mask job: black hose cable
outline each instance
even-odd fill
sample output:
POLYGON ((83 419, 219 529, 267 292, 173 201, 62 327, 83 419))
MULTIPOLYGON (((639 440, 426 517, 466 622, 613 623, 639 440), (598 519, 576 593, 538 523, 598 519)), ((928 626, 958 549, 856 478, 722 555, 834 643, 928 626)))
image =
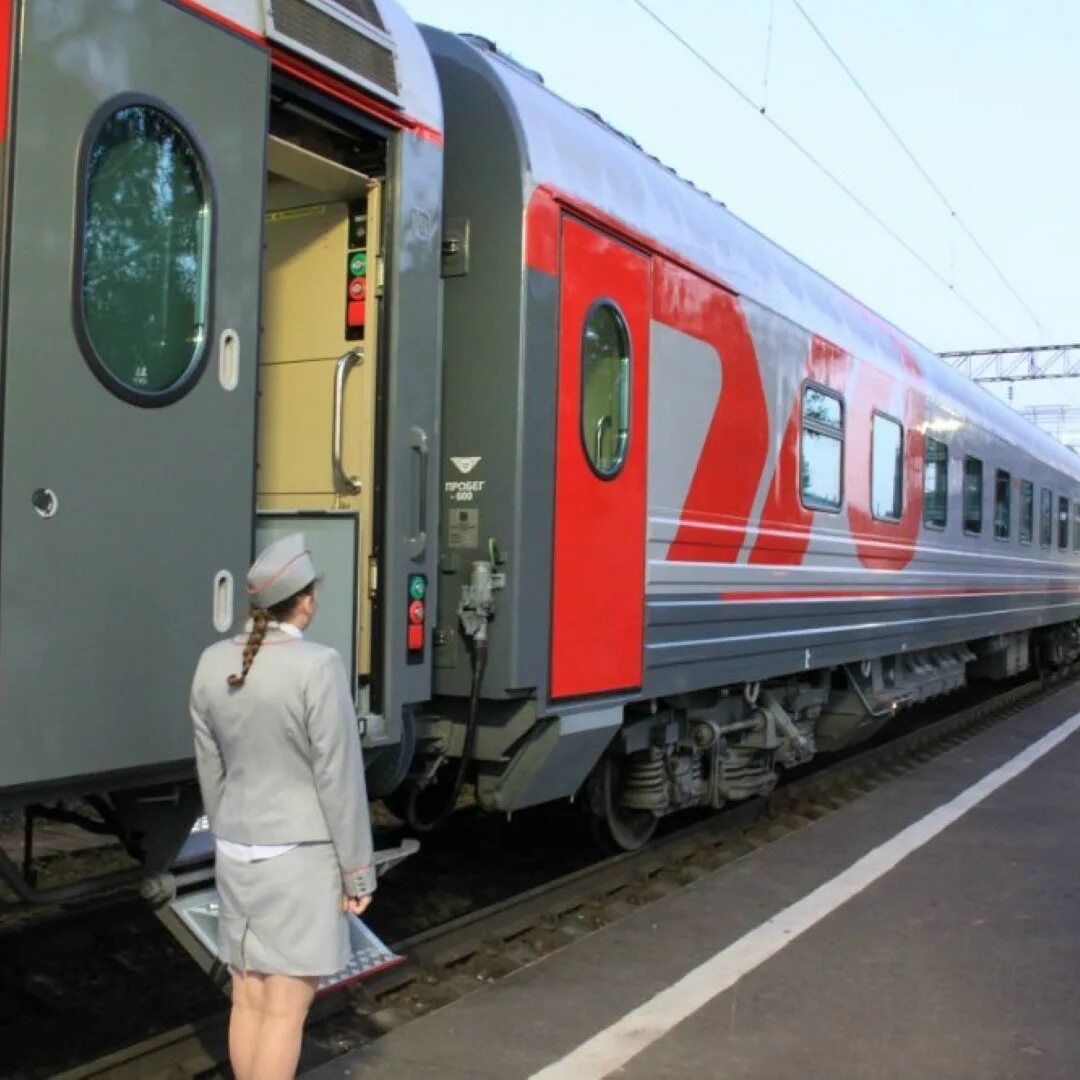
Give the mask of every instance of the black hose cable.
POLYGON ((465 738, 454 781, 445 801, 435 816, 430 818, 421 818, 418 805, 421 796, 431 785, 410 784, 406 813, 406 819, 411 828, 418 832, 430 832, 444 823, 455 809, 474 750, 478 724, 480 691, 487 660, 487 638, 472 641, 472 674, 468 714, 465 738))

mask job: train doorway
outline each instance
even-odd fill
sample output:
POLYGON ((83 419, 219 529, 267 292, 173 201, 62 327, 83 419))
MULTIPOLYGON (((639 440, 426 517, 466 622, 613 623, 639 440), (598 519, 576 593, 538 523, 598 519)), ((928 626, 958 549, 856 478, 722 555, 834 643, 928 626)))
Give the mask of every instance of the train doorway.
POLYGON ((353 649, 357 676, 365 686, 372 672, 378 556, 376 549, 379 343, 383 281, 383 199, 387 165, 386 140, 281 92, 273 100, 268 148, 263 281, 257 488, 258 509, 263 512, 354 516, 358 543, 353 567, 332 569, 339 579, 327 582, 339 603, 346 583, 355 584, 354 616, 358 629, 353 649))

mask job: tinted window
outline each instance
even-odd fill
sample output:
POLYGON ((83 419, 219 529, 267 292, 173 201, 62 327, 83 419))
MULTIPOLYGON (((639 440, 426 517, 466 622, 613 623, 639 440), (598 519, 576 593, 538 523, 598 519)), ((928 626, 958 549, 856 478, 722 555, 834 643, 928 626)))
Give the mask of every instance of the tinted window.
POLYGON ((1003 540, 1009 539, 1011 530, 1011 474, 1001 469, 995 471, 994 535, 996 539, 1003 540))
POLYGON ((871 464, 871 507, 873 516, 888 520, 899 520, 902 514, 902 428, 898 422, 879 413, 873 416, 871 464))
POLYGON ((622 466, 627 452, 630 422, 630 351, 628 331, 621 314, 612 303, 605 301, 594 306, 588 314, 583 332, 582 355, 582 439, 589 460, 596 472, 604 477, 614 476, 622 466))
POLYGON ((1067 497, 1059 496, 1058 503, 1058 547, 1063 550, 1067 549, 1069 541, 1069 501, 1067 497))
POLYGON ((964 462, 963 509, 964 531, 971 533, 981 533, 982 521, 983 465, 980 459, 965 457, 964 462))
POLYGON ((947 520, 948 466, 948 450, 945 444, 928 437, 926 441, 924 469, 924 500, 923 519, 926 526, 934 528, 945 528, 947 520))
POLYGON ((1027 480, 1020 480, 1020 507, 1019 530, 1019 542, 1028 544, 1032 542, 1034 517, 1034 488, 1032 482, 1027 480))
POLYGON ((843 419, 842 403, 838 397, 820 388, 806 385, 803 392, 800 455, 801 491, 804 505, 813 509, 834 510, 839 509, 842 499, 843 419))
POLYGON ((1040 542, 1043 547, 1050 547, 1052 539, 1052 495, 1050 490, 1043 487, 1040 491, 1040 542))
POLYGON ((81 256, 81 313, 93 365, 109 386, 116 384, 136 400, 175 389, 198 367, 207 334, 211 211, 201 163, 192 142, 173 119, 157 109, 139 105, 118 109, 101 125, 86 158, 84 223, 81 256))

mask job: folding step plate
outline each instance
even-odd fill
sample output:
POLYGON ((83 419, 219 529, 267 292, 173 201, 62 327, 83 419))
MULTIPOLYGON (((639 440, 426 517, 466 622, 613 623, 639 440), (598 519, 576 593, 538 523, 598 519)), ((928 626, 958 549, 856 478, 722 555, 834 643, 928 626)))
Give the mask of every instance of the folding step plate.
MULTIPOLYGON (((323 993, 372 975, 402 962, 404 958, 392 952, 358 917, 349 914, 350 960, 344 969, 319 981, 318 993, 323 993)), ((218 892, 213 888, 206 888, 180 896, 169 905, 181 923, 212 958, 218 959, 217 930, 219 907, 218 892)))
MULTIPOLYGON (((219 900, 217 889, 207 885, 183 893, 158 909, 158 915, 189 953, 216 981, 224 982, 226 974, 218 956, 217 935, 219 900)), ((374 974, 402 962, 404 958, 395 954, 356 916, 349 915, 350 961, 342 971, 323 978, 317 990, 320 994, 374 974)), ((213 837, 203 819, 196 826, 187 846, 174 866, 174 870, 213 853, 213 837)), ((375 851, 374 860, 377 873, 382 874, 419 850, 419 841, 407 837, 399 847, 375 851)))

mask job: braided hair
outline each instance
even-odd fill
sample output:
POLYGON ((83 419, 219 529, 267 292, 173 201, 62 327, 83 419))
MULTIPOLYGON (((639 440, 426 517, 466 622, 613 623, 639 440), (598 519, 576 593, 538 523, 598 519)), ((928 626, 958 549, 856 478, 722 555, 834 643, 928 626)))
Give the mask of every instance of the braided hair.
POLYGON ((293 595, 267 608, 253 607, 250 612, 252 623, 243 651, 241 673, 229 675, 227 679, 228 686, 233 689, 238 689, 244 686, 248 675, 272 621, 281 622, 289 618, 302 598, 314 592, 315 582, 313 581, 293 595))
POLYGON ((244 647, 241 673, 228 675, 227 682, 229 687, 235 689, 242 687, 265 638, 270 621, 270 612, 264 608, 253 608, 251 612, 252 625, 244 647))

